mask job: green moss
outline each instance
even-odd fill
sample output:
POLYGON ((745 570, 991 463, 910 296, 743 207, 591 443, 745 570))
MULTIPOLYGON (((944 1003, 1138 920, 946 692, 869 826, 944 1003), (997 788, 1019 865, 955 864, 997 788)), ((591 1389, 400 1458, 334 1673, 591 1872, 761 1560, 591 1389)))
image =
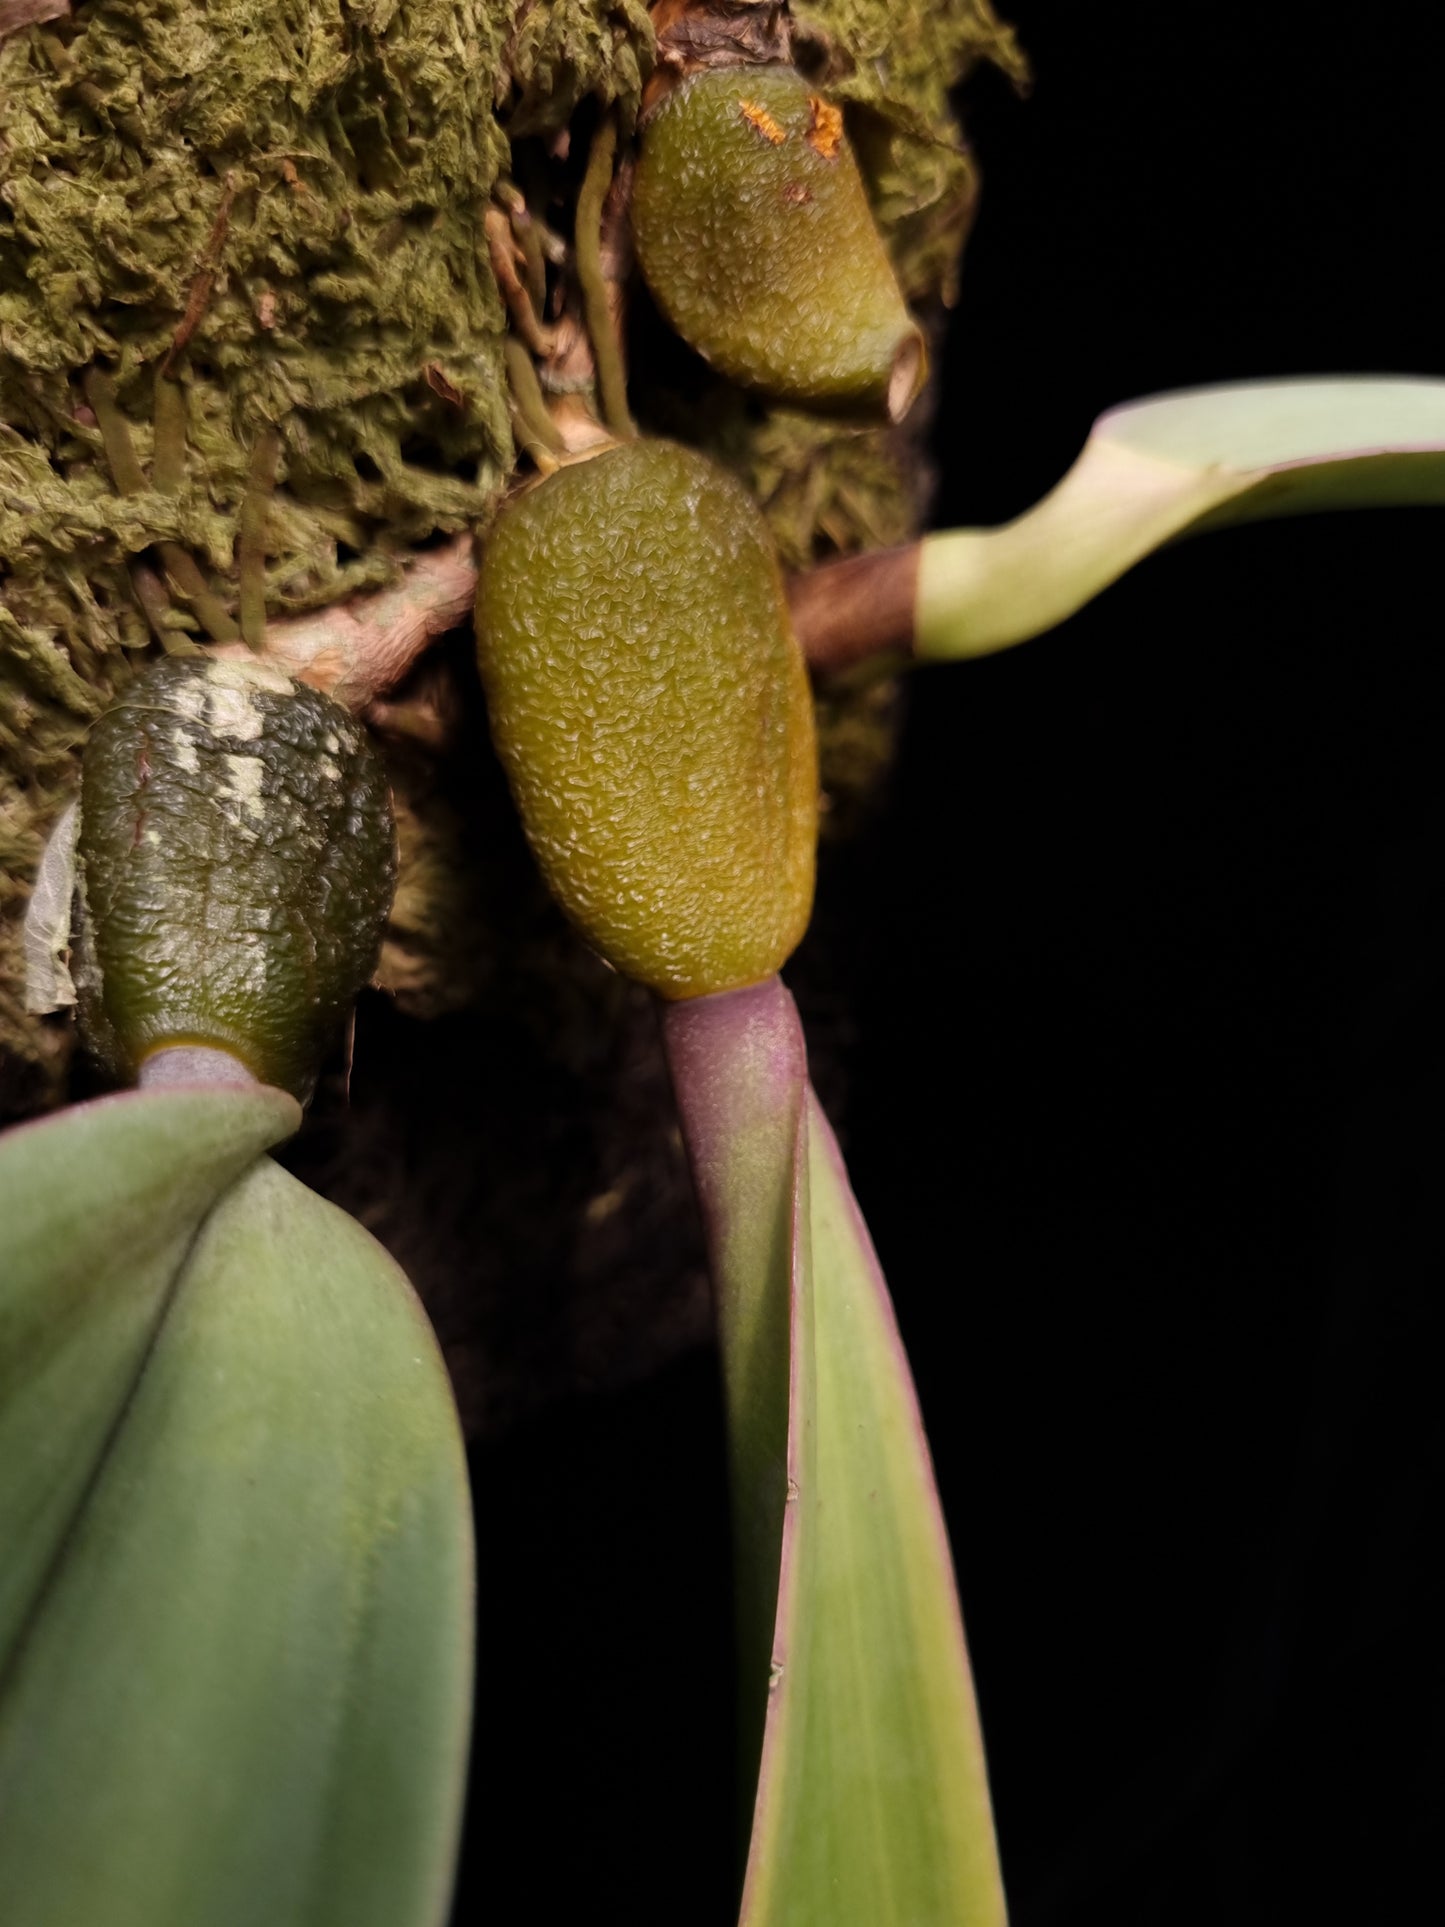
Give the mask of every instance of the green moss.
POLYGON ((287 499, 271 532, 273 609, 315 607, 385 568, 380 556, 359 572, 337 563, 336 518, 403 542, 475 515, 510 467, 511 447, 498 375, 503 312, 475 239, 507 150, 492 110, 501 47, 494 7, 443 0, 360 8, 332 0, 94 0, 66 46, 33 31, 0 48, 0 194, 7 216, 0 262, 0 418, 32 442, 32 458, 10 440, 0 472, 33 500, 23 544, 0 552, 20 577, 48 572, 56 555, 84 539, 90 568, 114 569, 146 542, 170 532, 226 571, 253 441, 268 422, 282 427, 287 499), (117 501, 95 428, 78 411, 77 373, 96 361, 114 370, 142 463, 148 463, 155 377, 185 316, 196 320, 173 371, 185 392, 189 452, 177 494, 117 501), (459 408, 429 390, 429 366, 465 399, 459 408))
POLYGON ((505 53, 516 96, 506 116, 512 138, 558 132, 567 125, 576 107, 591 96, 606 106, 618 103, 625 133, 635 124, 644 84, 653 66, 654 42, 645 0, 510 0, 515 25, 505 53))

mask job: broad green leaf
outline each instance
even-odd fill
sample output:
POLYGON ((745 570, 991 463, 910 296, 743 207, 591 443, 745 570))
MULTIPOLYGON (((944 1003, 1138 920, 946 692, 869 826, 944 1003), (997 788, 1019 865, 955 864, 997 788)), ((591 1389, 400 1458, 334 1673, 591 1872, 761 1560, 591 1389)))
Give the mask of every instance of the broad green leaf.
POLYGON ((1275 381, 1202 388, 1130 403, 1100 417, 1072 470, 1043 501, 1004 528, 935 533, 920 544, 914 640, 920 660, 988 654, 1055 627, 1153 550, 1187 533, 1234 522, 1321 509, 1445 502, 1445 381, 1381 377, 1275 381))
POLYGON ((215 1200, 267 1147, 290 1135, 300 1123, 300 1108, 283 1093, 259 1087, 126 1094, 83 1105, 0 1135, 0 1668, 132 1388, 189 1246, 215 1200))
MULTIPOLYGON (((360 1227, 263 1158, 226 1192, 185 1251, 157 1332, 0 1674, 0 1887, 7 1919, 42 1927, 422 1927, 445 1918, 458 1819, 470 1698, 472 1558, 462 1445, 444 1371, 426 1323, 398 1269, 360 1227)), ((54 1227, 30 1243, 25 1276, 33 1293, 46 1247, 62 1281, 70 1249, 54 1227)))
POLYGON ((739 1537, 738 1559, 767 1561, 740 1590, 744 1608, 775 1595, 766 1709, 742 1912, 743 1927, 998 1927, 1005 1915, 982 1746, 947 1541, 914 1392, 888 1295, 832 1134, 805 1081, 792 1002, 778 982, 668 1010, 664 1028, 709 1236, 718 1291, 735 1483, 758 1479, 757 1517, 772 1505, 773 1469, 765 1447, 786 1430, 785 1505, 773 1539, 739 1537), (757 1337, 786 1330, 786 1380, 757 1337))

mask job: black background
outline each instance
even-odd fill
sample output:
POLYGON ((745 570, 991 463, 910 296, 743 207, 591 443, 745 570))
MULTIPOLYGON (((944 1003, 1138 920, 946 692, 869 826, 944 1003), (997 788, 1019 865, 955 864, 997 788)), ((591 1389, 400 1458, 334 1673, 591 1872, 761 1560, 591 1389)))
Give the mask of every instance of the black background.
MULTIPOLYGON (((1426 1579, 1440 1506, 1441 976, 1445 957, 1438 510, 1273 524, 1206 538, 1156 557, 1055 634, 1001 658, 917 677, 893 796, 881 822, 822 878, 855 940, 860 985, 844 1140, 913 1359, 960 1571, 1015 1927, 1427 1919, 1440 1822, 1439 1595, 1426 1579)), ((1034 502, 1065 472, 1099 411, 1131 396, 1203 381, 1293 372, 1445 372, 1439 300, 1445 52, 1431 9, 1015 3, 1037 84, 1027 104, 985 75, 963 97, 987 181, 941 381, 939 523, 997 523, 1034 502)), ((734 1829, 725 1497, 713 1362, 695 1354, 636 1392, 573 1404, 473 1454, 483 1574, 476 1759, 457 1918, 722 1924, 732 1919, 734 1829)))

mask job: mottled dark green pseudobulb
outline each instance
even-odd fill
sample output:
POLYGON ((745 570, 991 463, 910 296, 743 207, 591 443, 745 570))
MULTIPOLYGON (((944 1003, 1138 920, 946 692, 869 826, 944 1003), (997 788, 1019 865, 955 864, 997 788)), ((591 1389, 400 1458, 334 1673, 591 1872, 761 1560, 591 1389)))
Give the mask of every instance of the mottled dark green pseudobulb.
POLYGON ((637 442, 561 470, 504 508, 484 548, 477 604, 479 651, 493 734, 536 856, 556 897, 598 950, 621 970, 671 998, 691 997, 759 981, 780 967, 806 928, 813 890, 818 791, 813 711, 805 667, 790 628, 777 561, 761 514, 739 482, 692 451, 662 442, 637 442))
POLYGON ((148 1054, 174 1044, 206 1044, 233 1052, 265 1083, 308 1095, 321 1056, 374 967, 394 881, 394 833, 386 776, 361 727, 336 703, 262 663, 171 657, 135 680, 94 726, 84 756, 78 859, 77 993, 86 1043, 118 1077, 132 1077, 148 1054))
POLYGON ((637 254, 650 289, 671 326, 725 375, 772 396, 816 408, 901 418, 921 385, 926 366, 921 336, 908 311, 874 222, 838 110, 789 69, 748 66, 700 72, 667 97, 645 131, 632 200, 637 254))

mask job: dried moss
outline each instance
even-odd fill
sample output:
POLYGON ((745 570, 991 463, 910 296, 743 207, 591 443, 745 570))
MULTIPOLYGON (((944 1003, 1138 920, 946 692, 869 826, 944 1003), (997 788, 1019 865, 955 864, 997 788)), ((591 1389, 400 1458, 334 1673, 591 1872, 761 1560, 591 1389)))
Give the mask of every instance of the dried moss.
POLYGON ((644 0, 513 0, 514 28, 505 53, 514 93, 506 118, 511 137, 556 133, 567 125, 577 107, 591 96, 605 106, 618 105, 624 134, 632 130, 641 103, 642 89, 653 65, 653 31, 644 0))

